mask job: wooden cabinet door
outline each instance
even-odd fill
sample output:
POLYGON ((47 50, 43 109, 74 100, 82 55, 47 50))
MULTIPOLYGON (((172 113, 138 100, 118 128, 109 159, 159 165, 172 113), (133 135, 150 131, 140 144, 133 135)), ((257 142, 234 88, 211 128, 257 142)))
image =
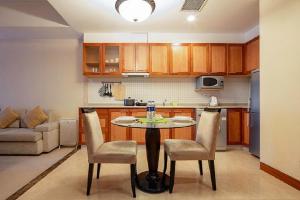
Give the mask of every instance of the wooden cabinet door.
POLYGON ((106 43, 102 45, 102 55, 103 53, 102 60, 103 66, 102 73, 108 75, 120 75, 121 73, 122 64, 123 60, 123 49, 122 51, 123 46, 121 44, 115 43, 106 43))
POLYGON ((182 44, 180 45, 172 45, 171 48, 171 59, 170 69, 171 73, 176 74, 188 74, 190 71, 190 45, 188 44, 182 44))
POLYGON ((242 129, 241 125, 242 119, 241 109, 227 109, 227 131, 228 136, 227 143, 230 144, 241 144, 242 140, 242 133, 241 135, 242 129))
POLYGON ((149 72, 149 45, 147 44, 136 44, 136 66, 135 71, 138 72, 149 72))
POLYGON ((249 120, 249 112, 248 112, 245 110, 243 110, 243 118, 242 116, 243 120, 242 125, 243 129, 242 134, 243 132, 243 144, 247 146, 249 145, 249 135, 250 131, 249 120))
POLYGON ((158 75, 169 74, 169 45, 167 44, 151 44, 150 47, 150 73, 155 75, 156 74, 158 75))
POLYGON ((211 44, 210 47, 210 65, 211 73, 220 74, 225 74, 227 70, 225 69, 227 68, 226 65, 227 65, 226 60, 226 44, 211 44))
POLYGON ((245 46, 246 50, 245 48, 245 72, 247 73, 251 72, 251 71, 259 68, 259 38, 255 38, 255 39, 247 43, 245 46))
MULTIPOLYGON (((132 128, 131 131, 132 140, 138 141, 136 142, 139 144, 145 144, 145 135, 146 129, 138 128, 132 128)), ((146 117, 146 113, 145 109, 137 109, 135 110, 130 110, 132 116, 137 117, 146 117)))
POLYGON ((83 61, 82 59, 83 65, 83 74, 86 75, 99 75, 101 72, 101 68, 102 52, 102 48, 101 44, 88 43, 84 43, 83 46, 83 61))
MULTIPOLYGON (((127 140, 129 132, 128 133, 128 128, 117 126, 110 123, 110 141, 123 140, 127 140)), ((120 116, 127 116, 128 114, 127 110, 123 109, 110 109, 109 111, 110 121, 120 116)))
MULTIPOLYGON (((161 139, 161 143, 162 145, 165 139, 170 139, 171 137, 171 133, 170 129, 160 129, 161 139)), ((163 116, 161 117, 167 118, 171 117, 171 110, 167 109, 157 109, 156 114, 159 114, 163 116)))
MULTIPOLYGON (((185 139, 190 140, 194 139, 193 136, 194 127, 188 127, 184 128, 175 128, 173 129, 172 138, 177 139, 185 139)), ((174 116, 186 116, 193 117, 193 111, 190 109, 175 109, 174 112, 174 116)))
POLYGON ((191 44, 191 73, 194 74, 208 74, 209 72, 209 44, 191 44))
POLYGON ((135 72, 136 68, 136 58, 135 45, 133 44, 123 44, 123 72, 135 72))
POLYGON ((109 130, 109 117, 108 110, 106 109, 96 109, 97 114, 98 114, 99 120, 101 127, 102 132, 103 134, 103 138, 106 140, 104 141, 108 141, 109 135, 108 136, 109 130))
POLYGON ((241 44, 229 44, 228 47, 228 74, 242 74, 243 72, 243 45, 241 44))

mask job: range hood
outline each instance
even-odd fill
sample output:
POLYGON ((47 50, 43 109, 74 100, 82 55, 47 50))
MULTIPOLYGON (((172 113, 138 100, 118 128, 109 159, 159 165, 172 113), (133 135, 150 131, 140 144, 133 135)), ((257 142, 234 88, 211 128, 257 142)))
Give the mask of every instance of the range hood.
POLYGON ((149 73, 144 73, 134 72, 131 72, 127 73, 122 73, 122 76, 125 77, 149 77, 149 73))

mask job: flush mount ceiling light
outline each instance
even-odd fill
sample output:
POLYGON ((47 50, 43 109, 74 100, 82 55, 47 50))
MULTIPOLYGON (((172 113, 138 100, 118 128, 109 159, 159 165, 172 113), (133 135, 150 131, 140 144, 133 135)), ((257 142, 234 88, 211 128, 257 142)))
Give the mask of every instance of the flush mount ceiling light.
POLYGON ((188 19, 186 20, 190 22, 195 21, 196 18, 195 15, 190 15, 185 19, 188 19))
POLYGON ((134 22, 140 22, 145 20, 152 14, 155 9, 155 4, 154 0, 117 0, 115 6, 116 9, 122 17, 129 21, 134 22))

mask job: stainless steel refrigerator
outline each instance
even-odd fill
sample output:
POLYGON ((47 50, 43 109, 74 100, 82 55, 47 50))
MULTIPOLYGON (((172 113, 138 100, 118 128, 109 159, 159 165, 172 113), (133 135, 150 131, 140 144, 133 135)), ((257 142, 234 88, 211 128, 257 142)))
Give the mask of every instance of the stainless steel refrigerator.
POLYGON ((250 102, 250 140, 249 149, 250 153, 258 157, 260 157, 260 79, 259 70, 256 70, 251 73, 251 81, 250 102))

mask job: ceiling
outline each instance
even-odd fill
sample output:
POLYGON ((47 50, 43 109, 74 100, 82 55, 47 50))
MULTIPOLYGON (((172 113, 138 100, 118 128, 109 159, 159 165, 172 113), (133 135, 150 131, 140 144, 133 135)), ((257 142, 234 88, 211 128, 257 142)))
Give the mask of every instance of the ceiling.
POLYGON ((113 32, 142 33, 148 32, 169 33, 244 33, 259 24, 259 19, 258 0, 208 0, 206 4, 200 12, 183 12, 180 10, 185 0, 155 0, 156 4, 156 8, 153 14, 145 21, 138 23, 129 22, 122 18, 115 10, 115 0, 0 0, 0 38, 11 37, 15 34, 18 37, 26 37, 32 35, 40 37, 80 37, 84 33, 109 33, 113 32), (196 19, 193 23, 187 22, 186 17, 191 14, 196 14, 196 19))
POLYGON ((79 32, 83 33, 100 32, 163 32, 186 33, 244 33, 258 24, 259 20, 259 7, 258 9, 259 0, 208 0, 206 4, 200 12, 196 13, 197 17, 196 21, 191 23, 186 21, 186 17, 192 13, 188 12, 184 12, 180 11, 185 0, 155 0, 156 4, 156 8, 153 14, 145 21, 138 23, 129 22, 123 19, 115 10, 115 0, 48 0, 49 2, 67 22, 72 27, 79 32))

